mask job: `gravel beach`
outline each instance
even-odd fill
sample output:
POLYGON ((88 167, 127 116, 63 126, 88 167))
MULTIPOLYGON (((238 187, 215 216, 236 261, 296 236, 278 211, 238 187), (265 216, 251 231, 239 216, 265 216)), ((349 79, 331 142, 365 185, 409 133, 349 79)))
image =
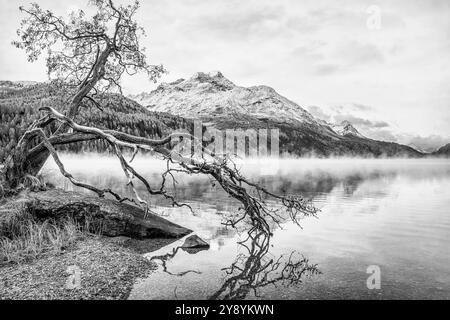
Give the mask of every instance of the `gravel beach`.
POLYGON ((147 275, 157 267, 132 248, 127 248, 110 239, 96 236, 90 236, 79 241, 72 247, 61 253, 55 253, 49 252, 38 259, 25 264, 12 264, 0 266, 0 299, 17 300, 78 300, 82 299, 97 300, 127 299, 129 294, 136 279, 147 275))

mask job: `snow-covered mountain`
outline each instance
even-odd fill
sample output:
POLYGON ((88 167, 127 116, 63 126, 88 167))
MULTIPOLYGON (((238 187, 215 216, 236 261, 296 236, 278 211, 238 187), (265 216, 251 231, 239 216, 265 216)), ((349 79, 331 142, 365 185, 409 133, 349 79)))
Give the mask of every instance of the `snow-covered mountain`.
POLYGON ((359 131, 348 121, 344 121, 339 124, 332 124, 330 125, 333 130, 337 133, 343 136, 350 135, 361 138, 367 138, 360 134, 359 131))
POLYGON ((171 83, 163 83, 155 90, 149 93, 144 93, 130 97, 154 112, 162 112, 167 113, 185 118, 200 119, 205 126, 211 126, 221 129, 280 129, 280 139, 279 143, 281 152, 302 155, 328 156, 334 155, 371 156, 406 156, 417 157, 423 154, 410 147, 394 143, 372 140, 365 137, 349 122, 345 121, 339 124, 330 124, 320 119, 316 118, 299 105, 277 93, 274 89, 267 86, 261 86, 244 87, 236 85, 217 71, 208 73, 198 72, 188 79, 180 79, 171 83))
POLYGON ((169 113, 189 118, 202 118, 206 116, 223 116, 237 114, 248 115, 258 119, 271 119, 282 122, 290 122, 294 121, 310 123, 317 122, 310 113, 295 103, 280 95, 273 89, 267 86, 240 87, 223 76, 221 72, 216 71, 208 73, 198 72, 189 79, 180 79, 172 83, 162 84, 155 90, 149 93, 144 93, 130 97, 145 106, 152 111, 169 113))

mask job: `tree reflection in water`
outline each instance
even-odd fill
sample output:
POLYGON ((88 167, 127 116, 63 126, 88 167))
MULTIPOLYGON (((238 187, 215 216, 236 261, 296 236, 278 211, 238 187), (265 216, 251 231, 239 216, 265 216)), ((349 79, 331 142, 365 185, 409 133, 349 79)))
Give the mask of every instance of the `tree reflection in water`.
POLYGON ((185 248, 181 246, 179 246, 171 250, 173 251, 164 255, 156 256, 155 256, 150 259, 151 261, 158 260, 160 261, 164 272, 169 274, 172 275, 179 276, 183 276, 189 273, 194 273, 201 274, 201 272, 196 270, 188 270, 181 272, 177 273, 173 273, 167 270, 167 261, 175 257, 179 250, 181 249, 186 252, 190 254, 195 254, 199 252, 200 251, 205 250, 207 249, 199 248, 185 248))
MULTIPOLYGON (((308 259, 299 253, 295 251, 287 255, 281 255, 277 259, 273 258, 269 252, 271 236, 264 232, 253 229, 245 240, 237 243, 244 249, 244 252, 240 253, 230 267, 222 269, 225 273, 224 282, 218 290, 207 298, 213 300, 219 299, 224 300, 238 300, 245 299, 247 295, 252 294, 256 297, 260 297, 260 289, 272 285, 292 286, 301 284, 306 277, 310 277, 321 273, 316 264, 310 264, 308 259)), ((152 261, 160 261, 163 271, 168 274, 174 276, 184 276, 190 273, 202 274, 197 270, 188 270, 177 273, 170 272, 167 267, 167 262, 176 256, 180 249, 191 254, 195 254, 205 249, 191 249, 178 246, 169 253, 151 258, 152 261)))
POLYGON ((307 258, 297 252, 293 252, 289 255, 283 255, 276 259, 271 258, 269 253, 270 241, 271 237, 267 234, 263 232, 254 231, 249 233, 249 237, 245 240, 238 243, 247 251, 239 254, 234 262, 230 267, 223 269, 226 273, 225 280, 220 289, 210 296, 209 299, 235 300, 245 299, 248 294, 253 293, 256 298, 260 296, 260 289, 272 285, 276 286, 279 285, 288 286, 301 284, 304 278, 319 274, 320 272, 316 264, 310 264, 307 258))

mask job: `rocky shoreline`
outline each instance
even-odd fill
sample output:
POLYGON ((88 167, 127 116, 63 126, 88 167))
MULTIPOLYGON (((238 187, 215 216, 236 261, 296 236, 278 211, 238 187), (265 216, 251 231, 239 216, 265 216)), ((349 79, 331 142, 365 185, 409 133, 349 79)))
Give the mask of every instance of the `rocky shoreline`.
POLYGON ((25 212, 35 219, 45 221, 56 221, 65 217, 69 217, 79 223, 89 223, 89 228, 94 228, 96 232, 84 234, 78 237, 74 243, 58 250, 50 250, 41 254, 35 259, 21 263, 0 263, 0 299, 62 300, 72 300, 87 299, 92 300, 127 299, 135 281, 150 274, 156 267, 153 263, 143 257, 142 253, 154 251, 192 232, 163 218, 150 214, 145 219, 143 211, 134 206, 107 199, 102 199, 84 194, 53 189, 40 192, 25 192, 11 199, 3 200, 0 204, 0 232, 13 219, 17 219, 18 212, 25 212), (26 208, 21 211, 13 210, 18 207, 26 208))

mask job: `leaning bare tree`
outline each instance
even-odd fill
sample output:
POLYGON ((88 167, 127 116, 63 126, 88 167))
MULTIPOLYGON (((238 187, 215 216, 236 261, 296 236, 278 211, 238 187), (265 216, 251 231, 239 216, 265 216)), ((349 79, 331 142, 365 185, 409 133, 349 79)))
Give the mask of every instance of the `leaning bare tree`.
POLYGON ((72 95, 64 109, 65 115, 49 106, 41 108, 42 117, 31 125, 18 142, 14 150, 6 160, 0 175, 1 186, 4 192, 13 192, 24 185, 24 181, 37 175, 50 155, 54 159, 62 174, 75 185, 91 190, 102 197, 108 194, 120 201, 131 201, 148 208, 146 201, 139 195, 135 187, 136 181, 143 184, 150 195, 159 195, 171 200, 173 205, 182 206, 166 189, 166 181, 173 177, 173 173, 200 174, 208 175, 217 181, 228 194, 242 203, 242 208, 238 217, 227 222, 233 225, 239 221, 249 218, 255 228, 270 232, 269 220, 280 221, 278 210, 268 208, 264 202, 264 198, 271 197, 279 201, 294 220, 301 216, 315 214, 315 209, 298 196, 276 195, 244 178, 235 167, 230 166, 228 157, 213 155, 206 157, 185 156, 168 148, 175 136, 178 140, 191 139, 196 143, 194 138, 186 134, 174 134, 157 140, 128 134, 112 130, 104 130, 94 127, 83 126, 75 122, 75 117, 89 104, 101 108, 98 99, 103 95, 113 92, 121 92, 120 80, 124 74, 133 75, 139 72, 145 72, 151 80, 155 81, 164 71, 162 66, 149 65, 139 41, 145 30, 133 19, 139 7, 139 2, 125 6, 116 6, 112 0, 91 0, 90 4, 95 10, 94 16, 89 16, 81 10, 72 13, 65 19, 34 4, 27 8, 19 8, 26 16, 18 32, 20 39, 14 42, 15 46, 26 51, 29 61, 33 62, 42 54, 46 55, 49 78, 61 85, 72 95), (101 189, 77 180, 66 170, 57 153, 56 147, 61 145, 103 139, 117 157, 128 180, 128 184, 134 192, 133 198, 125 198, 110 189, 101 189), (168 161, 167 170, 162 173, 161 183, 156 189, 130 164, 137 153, 143 150, 150 150, 168 161), (128 148, 133 155, 131 160, 127 160, 122 152, 128 148), (57 122, 57 129, 49 132, 49 124, 57 122), (31 142, 39 139, 38 145, 33 147, 31 142))

